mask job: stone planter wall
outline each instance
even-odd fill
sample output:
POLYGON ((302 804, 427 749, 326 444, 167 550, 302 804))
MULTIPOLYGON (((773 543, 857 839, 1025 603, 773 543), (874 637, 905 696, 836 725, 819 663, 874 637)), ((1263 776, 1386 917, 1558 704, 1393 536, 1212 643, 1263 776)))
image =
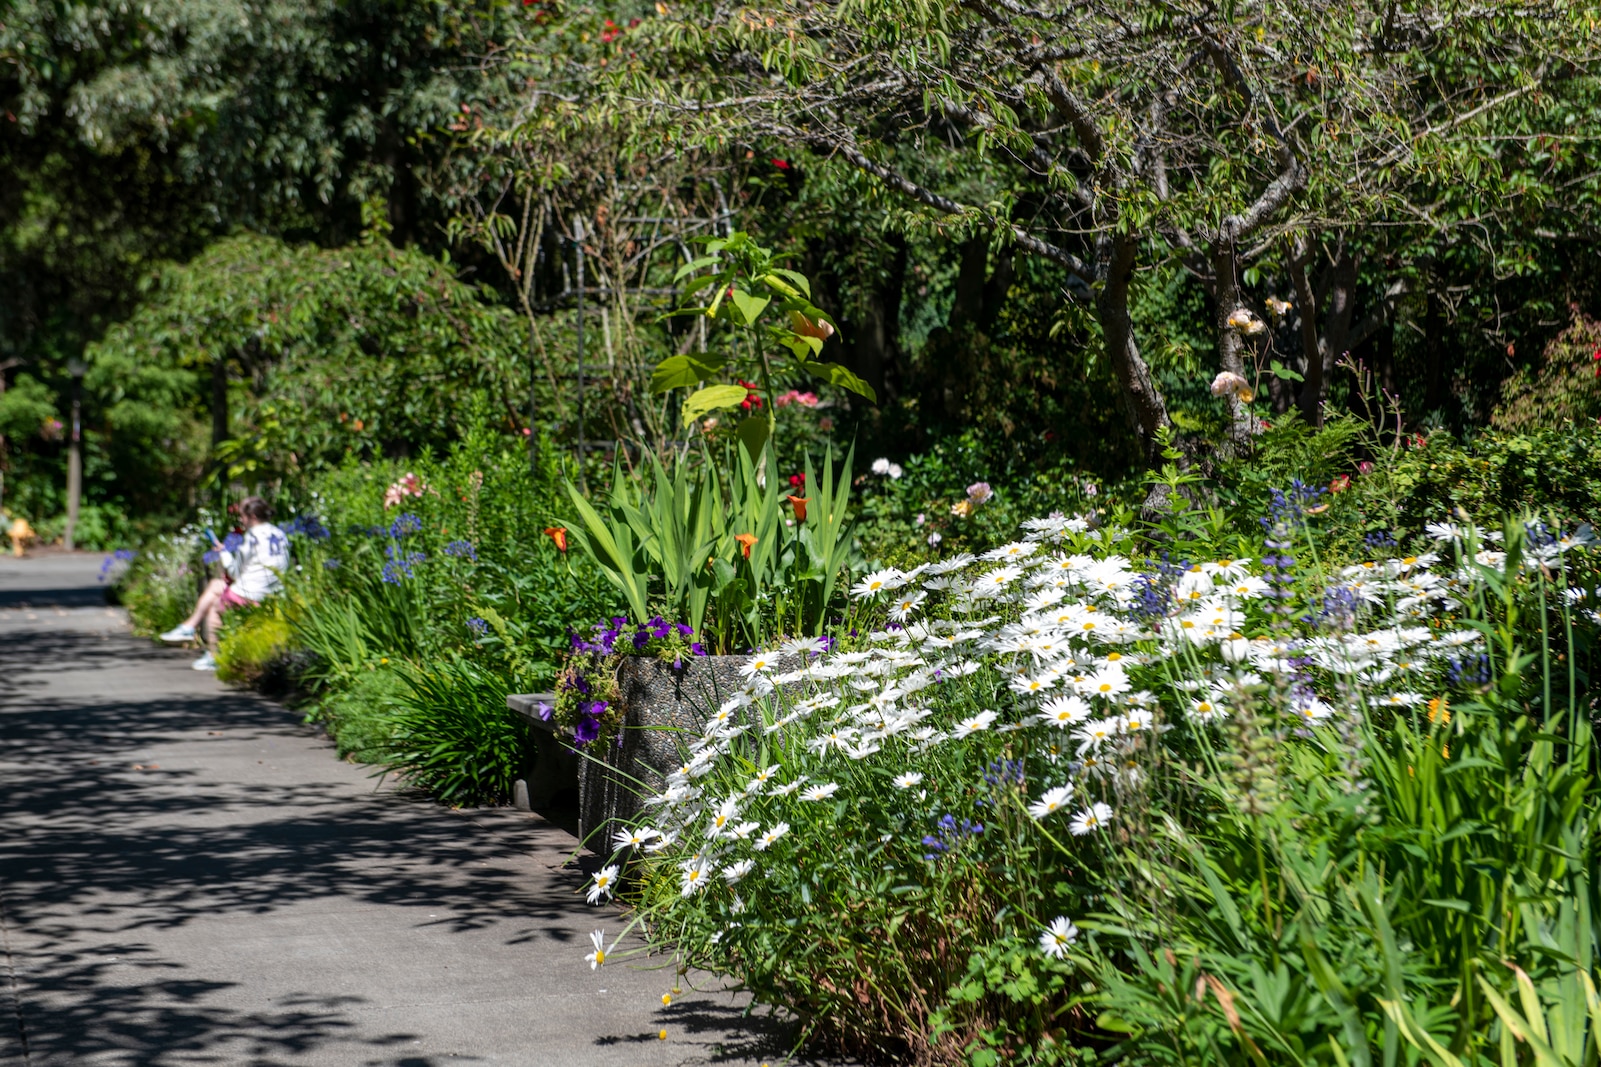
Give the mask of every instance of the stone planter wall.
POLYGON ((740 670, 748 656, 687 657, 680 668, 648 656, 624 656, 618 667, 618 700, 623 712, 623 726, 614 738, 579 748, 535 713, 539 702, 554 702, 550 695, 513 695, 507 704, 530 718, 538 757, 528 777, 527 794, 533 806, 570 788, 576 777, 579 833, 587 848, 602 856, 612 853, 611 835, 641 812, 643 798, 664 789, 666 776, 682 764, 688 745, 702 733, 706 718, 745 683, 740 670))
POLYGON ((745 681, 739 670, 747 656, 686 657, 680 668, 648 656, 625 656, 618 668, 619 703, 623 709, 623 727, 615 738, 579 749, 580 834, 589 848, 602 855, 609 853, 611 835, 640 812, 642 798, 664 789, 666 776, 682 764, 687 745, 702 732, 704 721, 745 681))

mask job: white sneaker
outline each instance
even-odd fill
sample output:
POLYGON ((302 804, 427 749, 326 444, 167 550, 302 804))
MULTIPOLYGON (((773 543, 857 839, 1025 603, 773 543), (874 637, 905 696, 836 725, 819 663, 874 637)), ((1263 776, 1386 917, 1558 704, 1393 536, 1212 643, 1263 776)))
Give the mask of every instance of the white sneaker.
POLYGON ((218 668, 212 652, 208 651, 192 663, 192 669, 199 671, 214 671, 218 668))
POLYGON ((196 632, 194 627, 185 624, 181 624, 160 635, 158 640, 171 644, 182 644, 194 640, 196 632))

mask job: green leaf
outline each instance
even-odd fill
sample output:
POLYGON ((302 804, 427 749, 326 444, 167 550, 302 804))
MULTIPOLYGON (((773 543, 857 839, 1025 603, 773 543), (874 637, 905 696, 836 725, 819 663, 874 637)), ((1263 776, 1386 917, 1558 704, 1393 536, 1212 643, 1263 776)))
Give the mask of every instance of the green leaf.
POLYGON ((1429 898, 1422 900, 1425 904, 1444 908, 1466 914, 1470 912, 1471 908, 1468 902, 1458 899, 1429 898))
MULTIPOLYGON (((811 299, 810 283, 804 275, 788 269, 776 268, 770 273, 761 279, 782 292, 788 287, 777 283, 775 276, 789 281, 797 292, 807 300, 811 299)), ((791 292, 785 295, 795 295, 791 292)))
POLYGON ((717 256, 707 256, 692 260, 678 269, 673 278, 674 285, 683 278, 705 267, 717 264, 717 256))
POLYGON ((684 403, 682 414, 682 422, 686 427, 702 415, 712 410, 735 405, 743 401, 749 392, 744 386, 725 384, 705 387, 691 394, 684 403))
POLYGON ((1198 431, 1205 428, 1205 423, 1182 411, 1172 410, 1169 414, 1170 420, 1181 429, 1192 431, 1198 431))
POLYGON ((716 375, 724 365, 727 360, 705 354, 673 355, 661 361, 652 374, 649 390, 653 393, 661 393, 677 387, 690 387, 716 375))
POLYGON ((1278 360, 1272 360, 1270 368, 1270 372, 1276 377, 1282 380, 1304 381, 1303 375, 1287 367, 1278 360))
POLYGON ((736 288, 730 295, 730 299, 739 311, 746 325, 753 325, 771 301, 771 297, 758 297, 736 288))
POLYGON ((615 527, 609 525, 571 483, 564 483, 564 487, 582 521, 580 544, 591 556, 610 580, 622 590, 629 602, 630 608, 641 618, 647 617, 645 584, 634 570, 632 562, 633 553, 631 544, 619 542, 619 537, 629 538, 628 526, 615 527))
POLYGON ((798 361, 804 365, 822 352, 823 343, 821 339, 789 332, 785 332, 780 339, 782 344, 790 350, 798 361))
POLYGON ((759 461, 769 435, 769 422, 765 416, 751 416, 741 420, 735 433, 753 462, 759 461))
POLYGON ((864 397, 876 404, 876 394, 870 385, 842 365, 831 362, 820 362, 802 361, 801 366, 809 373, 817 377, 822 378, 837 386, 847 389, 864 397))

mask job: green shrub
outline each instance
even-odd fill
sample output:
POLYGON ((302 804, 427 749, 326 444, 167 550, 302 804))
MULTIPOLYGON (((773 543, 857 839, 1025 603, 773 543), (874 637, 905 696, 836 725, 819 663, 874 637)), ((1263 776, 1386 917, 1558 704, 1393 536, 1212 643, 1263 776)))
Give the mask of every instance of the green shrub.
POLYGON ((1601 377, 1597 355, 1601 353, 1601 322, 1579 315, 1575 309, 1574 320, 1567 329, 1547 343, 1536 366, 1520 368, 1503 383, 1501 402, 1492 416, 1492 425, 1503 431, 1530 431, 1559 427, 1569 423, 1594 428, 1601 420, 1601 377))
POLYGON ((329 688, 319 695, 307 717, 308 722, 321 724, 334 741, 339 757, 360 763, 382 763, 391 749, 397 701, 407 687, 398 665, 379 658, 369 668, 345 675, 337 688, 329 688))
POLYGON ((216 654, 218 679, 231 684, 256 685, 274 664, 289 652, 293 633, 276 598, 272 598, 261 605, 249 608, 235 608, 225 614, 223 629, 216 654))
POLYGON ((1005 541, 1025 518, 1057 512, 1092 512, 1108 503, 1105 481, 1062 457, 1040 465, 999 447, 978 429, 940 440, 892 467, 887 459, 858 463, 858 537, 869 560, 913 565, 991 546, 1005 541), (985 497, 982 487, 969 496, 969 487, 987 486, 993 495, 985 497))
POLYGON ((128 610, 133 632, 140 636, 154 636, 174 627, 191 613, 206 578, 194 537, 178 534, 155 538, 144 546, 113 585, 112 592, 128 610))
MULTIPOLYGON (((134 526, 122 508, 114 504, 104 503, 84 503, 80 508, 77 524, 74 529, 74 545, 76 549, 94 551, 111 549, 134 541, 134 526)), ((67 519, 64 512, 38 522, 37 531, 41 541, 47 543, 59 542, 64 538, 67 519)))

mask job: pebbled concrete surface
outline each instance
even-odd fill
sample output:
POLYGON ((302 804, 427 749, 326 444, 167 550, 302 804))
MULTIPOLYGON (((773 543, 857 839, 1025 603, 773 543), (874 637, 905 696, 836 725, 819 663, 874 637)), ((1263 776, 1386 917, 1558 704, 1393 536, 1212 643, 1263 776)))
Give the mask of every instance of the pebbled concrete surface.
POLYGON ((620 931, 621 913, 584 904, 585 875, 568 862, 577 840, 540 816, 505 810, 451 811, 370 777, 370 769, 340 762, 327 739, 293 712, 188 669, 194 653, 161 649, 128 636, 123 613, 103 605, 96 582, 101 556, 56 556, 0 561, 0 1067, 175 1067, 183 1065, 442 1067, 458 1063, 538 1065, 751 1064, 782 1060, 791 1033, 727 993, 690 991, 664 1009, 659 998, 674 982, 659 957, 587 967, 590 930, 620 931))

